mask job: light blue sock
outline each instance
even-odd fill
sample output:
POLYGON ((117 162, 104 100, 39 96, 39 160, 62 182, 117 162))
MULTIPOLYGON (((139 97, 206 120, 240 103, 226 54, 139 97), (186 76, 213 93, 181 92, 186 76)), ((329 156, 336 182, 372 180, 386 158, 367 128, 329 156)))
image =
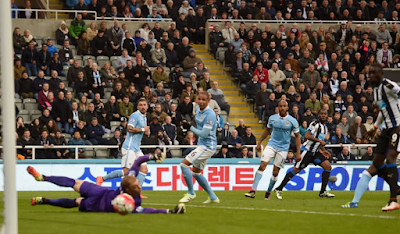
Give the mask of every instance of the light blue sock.
POLYGON ((122 177, 124 173, 123 174, 123 170, 115 170, 105 176, 103 176, 103 180, 105 181, 111 179, 122 177))
POLYGON ((204 176, 200 173, 193 173, 193 176, 204 190, 207 192, 211 200, 216 200, 218 198, 210 186, 208 182, 204 176))
POLYGON ((256 191, 259 183, 263 175, 263 171, 257 170, 255 174, 254 180, 253 182, 252 191, 256 191))
POLYGON ((181 164, 183 163, 180 164, 182 173, 188 188, 188 194, 193 195, 195 195, 193 187, 192 174, 192 173, 189 167, 185 164, 181 164))
POLYGON ((358 182, 352 202, 357 203, 358 203, 365 192, 368 189, 368 185, 372 177, 371 176, 367 171, 364 171, 359 181, 358 182))
POLYGON ((138 179, 141 186, 143 185, 146 175, 147 174, 145 174, 141 172, 139 172, 136 178, 138 179))
POLYGON ((271 192, 277 180, 277 177, 273 176, 272 176, 270 180, 270 183, 267 191, 270 192, 271 192))

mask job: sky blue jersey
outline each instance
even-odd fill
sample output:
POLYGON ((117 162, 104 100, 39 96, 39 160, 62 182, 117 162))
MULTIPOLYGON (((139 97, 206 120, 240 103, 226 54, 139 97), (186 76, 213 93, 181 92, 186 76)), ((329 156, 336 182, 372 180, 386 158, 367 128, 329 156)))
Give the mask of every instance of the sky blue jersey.
POLYGON ((275 114, 271 116, 270 115, 269 120, 267 126, 268 128, 272 128, 272 132, 271 137, 268 143, 268 146, 283 151, 288 151, 289 149, 291 138, 291 132, 298 133, 299 131, 299 125, 296 119, 289 115, 282 117, 279 114, 275 114))
MULTIPOLYGON (((127 135, 122 147, 123 148, 127 150, 132 150, 136 152, 140 151, 140 147, 142 139, 144 132, 137 133, 133 133, 127 132, 127 135)), ((147 126, 147 120, 146 115, 141 114, 139 110, 133 113, 132 113, 130 117, 129 116, 128 126, 131 126, 135 128, 142 128, 146 126, 147 126)))
POLYGON ((217 148, 217 144, 216 131, 217 127, 216 118, 215 112, 210 108, 208 106, 202 111, 201 112, 199 106, 197 106, 196 109, 196 122, 197 126, 196 128, 201 131, 205 128, 210 129, 212 129, 211 130, 207 137, 199 137, 198 141, 198 145, 200 146, 204 146, 209 149, 212 150, 216 150, 217 148))

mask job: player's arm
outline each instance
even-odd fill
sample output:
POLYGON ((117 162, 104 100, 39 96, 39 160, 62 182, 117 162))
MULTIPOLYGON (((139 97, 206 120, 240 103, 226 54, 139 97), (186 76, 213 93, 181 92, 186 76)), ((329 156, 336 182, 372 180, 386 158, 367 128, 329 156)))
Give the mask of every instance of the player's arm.
POLYGON ((299 161, 301 160, 301 156, 300 149, 302 144, 301 143, 301 136, 299 132, 294 132, 296 139, 296 160, 299 161))
POLYGON ((211 127, 208 123, 207 125, 204 125, 202 130, 200 130, 194 127, 195 126, 190 126, 189 130, 193 132, 196 135, 202 138, 206 138, 210 133, 212 129, 212 125, 211 127))
POLYGON ((325 146, 326 142, 325 144, 325 141, 322 140, 314 137, 311 133, 310 131, 306 131, 305 135, 305 139, 310 140, 315 142, 319 142, 321 145, 321 147, 325 146))
POLYGON ((140 133, 145 131, 145 127, 143 128, 136 128, 132 125, 128 125, 127 130, 127 132, 134 133, 140 133))
POLYGON ((260 138, 256 148, 257 150, 261 150, 261 145, 264 140, 267 136, 271 134, 272 130, 272 128, 266 127, 265 131, 262 134, 260 138))

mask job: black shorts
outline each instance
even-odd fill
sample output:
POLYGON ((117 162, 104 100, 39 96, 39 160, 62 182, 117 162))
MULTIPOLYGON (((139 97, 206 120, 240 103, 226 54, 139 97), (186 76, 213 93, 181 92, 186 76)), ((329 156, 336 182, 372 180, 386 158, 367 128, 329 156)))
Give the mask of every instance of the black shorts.
POLYGON ((303 151, 301 154, 301 159, 300 161, 296 163, 295 167, 300 169, 301 170, 305 168, 311 163, 312 163, 317 166, 318 165, 327 160, 321 153, 317 151, 315 154, 313 152, 309 151, 303 151))
POLYGON ((376 154, 386 155, 387 151, 388 150, 393 149, 397 151, 398 152, 400 151, 399 146, 399 134, 396 133, 396 128, 390 128, 382 131, 380 136, 378 137, 377 141, 377 145, 375 151, 376 154))

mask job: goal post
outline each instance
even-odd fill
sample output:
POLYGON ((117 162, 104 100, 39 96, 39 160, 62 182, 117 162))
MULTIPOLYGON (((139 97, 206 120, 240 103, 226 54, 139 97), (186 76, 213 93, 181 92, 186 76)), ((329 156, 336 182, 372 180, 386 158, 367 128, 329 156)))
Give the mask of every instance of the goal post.
POLYGON ((1 94, 1 110, 3 118, 2 133, 3 155, 4 190, 4 221, 1 233, 12 234, 18 234, 18 213, 16 185, 16 147, 15 128, 16 124, 15 111, 15 105, 14 94, 15 90, 13 66, 13 49, 11 9, 10 0, 0 0, 0 62, 1 94))

